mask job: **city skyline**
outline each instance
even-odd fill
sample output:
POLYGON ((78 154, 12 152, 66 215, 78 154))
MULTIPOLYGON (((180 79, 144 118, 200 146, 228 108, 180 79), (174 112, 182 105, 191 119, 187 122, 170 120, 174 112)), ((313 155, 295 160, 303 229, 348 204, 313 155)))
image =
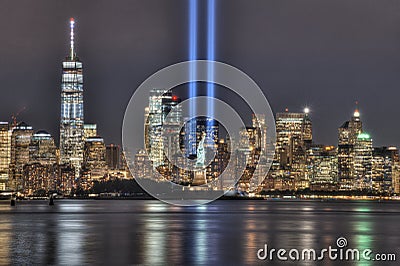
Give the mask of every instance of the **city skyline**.
MULTIPOLYGON (((114 151, 113 145, 107 145, 102 136, 97 133, 97 124, 84 123, 84 98, 83 65, 75 48, 75 18, 69 18, 69 53, 62 62, 60 125, 60 142, 57 146, 53 136, 44 130, 38 130, 24 122, 19 122, 18 114, 12 114, 12 122, 1 123, 1 189, 8 188, 31 195, 53 190, 63 194, 88 193, 94 186, 95 182, 135 178, 137 182, 155 178, 155 182, 171 181, 179 185, 200 186, 206 190, 235 191, 239 193, 267 193, 271 191, 321 191, 330 192, 347 191, 367 193, 399 193, 398 149, 392 145, 385 147, 374 144, 371 135, 365 130, 357 101, 352 117, 337 128, 338 147, 316 141, 313 136, 313 124, 308 105, 300 112, 289 112, 288 108, 268 118, 263 114, 251 114, 251 126, 243 106, 238 103, 235 107, 244 123, 239 130, 239 135, 220 136, 219 121, 206 116, 198 117, 181 127, 184 117, 180 103, 187 97, 187 84, 169 89, 149 87, 148 105, 144 107, 144 147, 132 151, 126 150, 126 157, 116 158, 111 154, 122 153, 119 149, 114 151), (276 139, 267 140, 267 131, 274 120, 276 131, 276 139), (192 163, 180 157, 181 152, 188 158, 196 158, 194 169, 184 169, 192 163), (206 149, 217 151, 213 158, 206 156, 206 149), (234 166, 224 175, 227 164, 231 159, 234 166), (172 134, 165 138, 163 128, 172 134), (227 183, 233 177, 237 182, 227 183), (211 163, 205 165, 206 157, 211 163), (132 173, 128 173, 128 164, 132 173), (268 154, 268 146, 272 149, 268 154)), ((188 98, 203 94, 203 87, 209 88, 210 83, 197 83, 198 91, 188 98)), ((220 85, 216 95, 231 98, 220 85)), ((235 99, 226 100, 230 105, 235 99)))
MULTIPOLYGON (((217 8, 217 13, 234 26, 234 17, 246 18, 235 33, 220 30, 221 18, 217 19, 216 60, 230 63, 244 70, 263 88, 275 113, 288 107, 290 111, 300 111, 306 106, 310 107, 315 127, 315 142, 337 145, 336 129, 352 111, 356 100, 360 102, 360 109, 367 131, 371 133, 377 146, 400 146, 400 141, 397 137, 400 125, 396 124, 396 98, 400 84, 398 75, 399 49, 394 20, 400 19, 388 5, 374 5, 374 10, 351 3, 344 19, 343 24, 352 17, 370 18, 369 23, 352 23, 358 30, 356 36, 350 36, 342 24, 334 24, 333 17, 342 11, 341 4, 331 3, 332 12, 325 18, 320 17, 327 11, 319 4, 312 1, 299 7, 302 12, 295 12, 296 4, 279 3, 269 11, 265 9, 263 3, 251 4, 234 1, 223 10, 217 8), (279 8, 292 14, 292 21, 283 25, 280 17, 269 13, 279 8), (319 25, 312 24, 312 19, 306 19, 303 13, 310 8, 315 8, 320 21, 319 25), (265 32, 261 31, 264 27, 249 28, 248 23, 255 25, 269 25, 265 32), (296 28, 296 19, 303 19, 300 26, 311 25, 313 27, 296 28), (380 20, 380 13, 385 11, 385 21, 380 20), (269 17, 265 18, 262 12, 268 12, 269 17), (328 45, 327 40, 334 40, 328 45), (341 37, 336 40, 336 34, 341 37)), ((186 50, 187 18, 183 16, 174 16, 175 12, 185 14, 188 7, 183 0, 173 8, 167 4, 156 1, 138 4, 122 0, 110 11, 103 2, 97 3, 94 14, 88 14, 83 11, 94 3, 65 3, 56 4, 49 1, 39 1, 33 8, 39 12, 50 12, 51 16, 36 16, 20 13, 17 3, 8 3, 11 12, 2 13, 3 27, 4 64, 0 77, 3 81, 3 99, 6 99, 0 108, 4 120, 8 120, 24 106, 26 110, 19 115, 19 120, 34 125, 37 130, 44 129, 54 135, 58 144, 58 112, 59 100, 55 101, 59 86, 59 62, 64 56, 68 42, 66 36, 67 29, 65 21, 72 16, 76 18, 80 26, 77 35, 79 42, 77 49, 86 66, 85 77, 86 121, 97 123, 107 143, 120 143, 120 127, 127 100, 139 84, 155 71, 167 65, 188 59, 186 50), (146 11, 154 15, 152 23, 147 23, 146 11), (127 32, 126 27, 133 29, 127 32)))

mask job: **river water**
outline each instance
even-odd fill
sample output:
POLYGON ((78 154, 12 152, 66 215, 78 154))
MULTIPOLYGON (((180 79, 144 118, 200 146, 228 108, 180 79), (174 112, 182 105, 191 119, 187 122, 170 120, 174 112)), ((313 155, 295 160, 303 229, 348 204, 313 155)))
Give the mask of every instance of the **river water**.
MULTIPOLYGON (((312 248, 316 250, 336 245, 337 238, 342 237, 346 238, 348 247, 360 249, 370 249, 374 252, 395 253, 400 261, 400 202, 367 202, 345 201, 338 202, 266 200, 221 200, 198 207, 180 207, 168 205, 155 200, 56 200, 54 206, 48 206, 47 201, 28 201, 18 202, 16 207, 10 207, 7 202, 0 203, 0 264, 29 265, 45 264, 78 265, 92 264, 123 265, 129 264, 156 265, 228 265, 287 264, 276 259, 263 261, 257 258, 257 251, 266 244, 271 248, 298 249, 312 248)), ((371 261, 345 262, 350 265, 376 265, 371 261)), ((313 265, 314 261, 298 261, 290 265, 313 265)), ((326 265, 341 265, 346 263, 337 261, 323 260, 326 265)), ((397 265, 393 262, 385 264, 397 265)))

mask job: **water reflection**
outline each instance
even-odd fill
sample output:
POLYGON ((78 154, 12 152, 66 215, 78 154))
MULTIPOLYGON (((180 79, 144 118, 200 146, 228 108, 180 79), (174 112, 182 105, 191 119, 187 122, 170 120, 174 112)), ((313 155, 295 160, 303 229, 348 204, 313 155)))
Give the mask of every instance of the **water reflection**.
POLYGON ((87 230, 87 225, 84 224, 82 220, 66 219, 62 217, 58 219, 56 232, 51 233, 58 239, 53 240, 56 244, 56 248, 55 248, 58 259, 58 263, 66 265, 82 265, 84 261, 82 252, 83 242, 85 242, 85 233, 87 230))
POLYGON ((12 240, 11 231, 12 233, 12 227, 11 220, 9 215, 5 215, 1 217, 0 228, 0 265, 4 265, 9 264, 10 252, 10 248, 12 240))
POLYGON ((166 253, 167 229, 166 223, 159 219, 148 219, 145 224, 146 231, 145 238, 145 246, 146 246, 145 250, 146 254, 145 259, 146 257, 145 264, 148 265, 160 265, 165 260, 166 256, 165 251, 166 253))
MULTIPOLYGON (((355 235, 354 239, 355 243, 350 243, 350 247, 348 248, 356 248, 362 253, 364 249, 369 249, 373 250, 374 248, 373 243, 372 245, 373 238, 372 236, 374 232, 372 223, 369 221, 369 217, 370 216, 362 214, 364 215, 359 215, 359 220, 354 222, 354 231, 359 232, 355 235)), ((367 261, 362 258, 361 257, 361 261, 356 265, 373 265, 371 261, 367 261)), ((362 212, 368 212, 368 208, 362 208, 362 212)))
MULTIPOLYGON (((256 254, 257 250, 265 244, 272 248, 299 249, 310 248, 319 249, 336 245, 336 239, 340 236, 346 237, 350 248, 357 248, 361 250, 368 248, 378 252, 399 250, 400 236, 397 229, 400 216, 400 205, 364 202, 328 203, 308 201, 295 202, 279 201, 218 201, 211 204, 193 208, 170 206, 157 201, 58 201, 52 208, 45 202, 32 202, 22 203, 15 208, 0 206, 0 264, 30 265, 35 264, 64 264, 71 265, 96 264, 193 265, 225 264, 232 265, 245 264, 250 265, 259 264, 256 254)), ((358 265, 370 265, 364 261, 358 265)), ((295 264, 310 264, 309 261, 295 264)), ((328 265, 333 263, 325 261, 328 265)))

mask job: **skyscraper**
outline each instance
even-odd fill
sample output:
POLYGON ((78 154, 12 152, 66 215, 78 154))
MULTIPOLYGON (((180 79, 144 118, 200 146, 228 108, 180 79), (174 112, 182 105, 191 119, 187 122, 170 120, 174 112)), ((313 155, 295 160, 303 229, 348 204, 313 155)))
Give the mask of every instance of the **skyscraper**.
POLYGON ((10 170, 10 188, 17 190, 22 190, 24 182, 23 181, 23 166, 29 162, 29 147, 31 139, 33 132, 33 128, 25 123, 21 122, 16 126, 14 127, 12 132, 11 139, 11 147, 10 170))
POLYGON ((372 159, 373 153, 372 140, 369 134, 364 132, 359 134, 355 143, 354 150, 354 176, 356 183, 356 189, 363 190, 368 189, 368 190, 372 189, 372 184, 371 180, 372 174, 372 159))
POLYGON ((98 179, 103 177, 107 173, 106 154, 106 149, 103 138, 96 136, 98 137, 91 137, 85 140, 85 144, 84 155, 84 159, 83 166, 85 170, 89 170, 91 179, 98 179))
POLYGON ((9 168, 11 152, 11 132, 9 128, 9 123, 7 122, 0 122, 0 190, 4 190, 6 186, 6 182, 8 181, 9 177, 9 168))
MULTIPOLYGON (((309 117, 309 110, 306 108, 303 113, 291 113, 287 110, 283 113, 277 113, 276 118, 276 128, 277 136, 276 149, 274 161, 272 168, 272 176, 288 179, 286 183, 294 183, 296 189, 303 189, 309 187, 309 180, 305 173, 306 171, 306 150, 311 145, 312 139, 312 123, 309 117)), ((285 186, 285 187, 290 189, 291 185, 285 186)))
POLYGON ((396 165, 399 161, 399 156, 397 147, 377 147, 373 149, 372 157, 372 187, 374 191, 382 193, 383 192, 393 192, 395 188, 395 171, 396 165))
POLYGON ((73 18, 71 18, 70 23, 71 36, 70 47, 70 53, 62 64, 61 100, 60 138, 60 163, 63 164, 69 163, 75 168, 75 176, 79 175, 83 159, 84 137, 84 121, 83 98, 83 76, 82 72, 83 68, 83 64, 76 55, 74 45, 74 28, 75 22, 73 18))
MULTIPOLYGON (((153 162, 153 166, 157 167, 165 164, 164 146, 165 147, 171 148, 173 146, 168 144, 179 140, 164 140, 162 133, 164 127, 168 131, 179 133, 178 132, 180 123, 182 116, 180 106, 176 105, 181 101, 178 97, 172 95, 172 92, 164 89, 154 89, 150 91, 149 100, 149 107, 145 115, 145 141, 150 160, 153 162), (172 118, 168 121, 166 121, 167 115, 172 112, 170 116, 172 118), (175 105, 177 108, 172 109, 175 105)), ((175 152, 169 150, 170 154, 175 152)))
POLYGON ((110 145, 106 145, 106 161, 108 169, 115 170, 115 169, 119 169, 123 168, 120 166, 122 165, 121 160, 121 148, 119 145, 113 144, 108 144, 110 145))
POLYGON ((334 146, 316 145, 312 145, 308 151, 307 158, 307 173, 310 179, 310 189, 316 191, 320 190, 325 191, 331 191, 336 189, 337 179, 337 150, 334 146))
POLYGON ((47 132, 42 129, 31 136, 29 147, 29 162, 23 166, 23 174, 24 192, 29 195, 45 195, 50 190, 56 189, 56 171, 55 173, 57 157, 56 156, 56 148, 53 137, 47 132))
POLYGON ((339 127, 338 132, 338 174, 340 185, 340 190, 351 190, 355 189, 355 182, 354 178, 355 174, 355 167, 354 163, 355 157, 355 144, 356 144, 358 135, 363 132, 362 123, 360 117, 360 113, 357 107, 355 112, 349 121, 344 122, 342 126, 339 127))
POLYGON ((54 139, 49 133, 43 130, 41 130, 32 135, 30 142, 29 149, 29 163, 39 163, 43 165, 51 165, 56 163, 56 148, 55 144, 54 139))
POLYGON ((98 135, 97 132, 97 125, 95 124, 85 124, 83 125, 84 131, 84 138, 85 140, 91 137, 96 137, 98 135))

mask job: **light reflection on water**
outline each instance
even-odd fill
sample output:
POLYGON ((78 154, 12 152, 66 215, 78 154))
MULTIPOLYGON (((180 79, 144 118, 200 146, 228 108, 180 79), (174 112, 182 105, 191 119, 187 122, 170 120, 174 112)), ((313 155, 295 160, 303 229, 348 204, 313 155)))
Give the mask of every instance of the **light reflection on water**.
MULTIPOLYGON (((256 252, 266 244, 271 248, 299 249, 308 248, 322 249, 335 244, 338 237, 343 236, 347 238, 349 247, 362 250, 368 248, 378 252, 395 252, 399 250, 400 236, 398 229, 400 218, 400 204, 392 203, 360 202, 272 201, 219 201, 200 207, 182 207, 170 206, 157 201, 94 201, 62 200, 56 202, 56 206, 48 206, 46 201, 21 202, 15 207, 10 207, 5 203, 0 205, 0 265, 8 264, 27 265, 37 264, 66 265, 101 264, 190 265, 190 264, 207 265, 211 264, 250 265, 266 263, 257 260, 256 252)), ((366 262, 360 262, 353 265, 373 265, 366 262)), ((312 262, 302 262, 297 265, 312 265, 312 262)), ((331 262, 326 261, 326 265, 335 265, 331 262)))

